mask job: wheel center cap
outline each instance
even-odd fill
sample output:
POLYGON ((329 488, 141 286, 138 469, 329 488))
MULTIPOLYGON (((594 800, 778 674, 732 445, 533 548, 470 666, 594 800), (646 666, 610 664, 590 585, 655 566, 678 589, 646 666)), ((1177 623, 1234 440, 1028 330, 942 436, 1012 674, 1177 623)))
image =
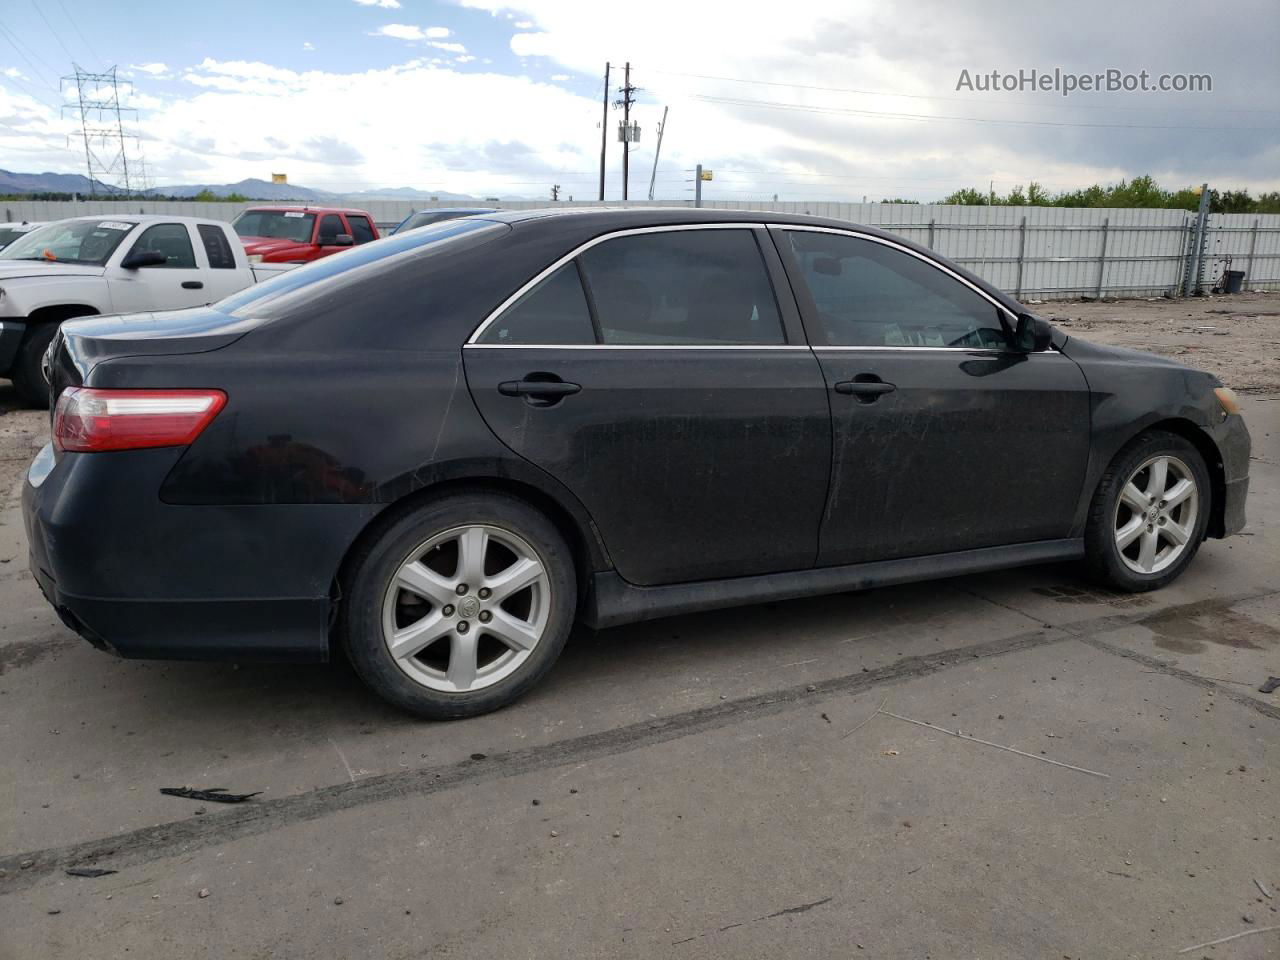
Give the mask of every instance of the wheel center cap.
POLYGON ((474 618, 478 613, 480 608, 480 604, 477 598, 473 596, 465 596, 459 603, 459 611, 464 619, 474 618))
POLYGON ((1154 506, 1149 509, 1147 516, 1149 520, 1154 521, 1158 518, 1159 514, 1159 508, 1154 506))

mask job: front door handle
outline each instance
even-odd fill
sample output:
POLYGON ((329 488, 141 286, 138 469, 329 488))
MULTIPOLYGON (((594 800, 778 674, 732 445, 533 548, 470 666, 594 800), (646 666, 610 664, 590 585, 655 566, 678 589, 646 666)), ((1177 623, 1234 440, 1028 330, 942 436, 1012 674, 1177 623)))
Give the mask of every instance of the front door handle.
POLYGON ((525 398, 526 402, 534 406, 549 406, 557 403, 564 397, 581 392, 581 385, 563 381, 558 378, 552 379, 541 379, 533 374, 524 379, 516 381, 505 381, 498 384, 498 392, 505 396, 525 398))
POLYGON ((187 289, 196 290, 203 289, 204 284, 200 281, 183 281, 181 285, 183 289, 187 289))
POLYGON ((834 388, 836 392, 847 395, 855 395, 861 398, 865 398, 869 402, 884 394, 897 390, 895 384, 878 381, 844 381, 836 383, 834 388))

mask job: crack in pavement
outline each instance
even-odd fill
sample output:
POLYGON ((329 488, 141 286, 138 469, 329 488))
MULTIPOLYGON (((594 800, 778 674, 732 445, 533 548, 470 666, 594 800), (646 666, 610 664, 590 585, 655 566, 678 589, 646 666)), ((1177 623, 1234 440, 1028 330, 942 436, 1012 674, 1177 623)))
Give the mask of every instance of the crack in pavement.
MULTIPOLYGON (((1151 611, 1136 614, 1112 614, 1066 628, 1039 629, 968 647, 902 659, 889 666, 727 701, 662 718, 651 719, 592 734, 433 767, 377 775, 285 797, 245 804, 223 814, 198 816, 133 830, 113 836, 23 853, 0 856, 0 896, 27 889, 54 872, 68 867, 108 865, 116 869, 156 861, 317 819, 360 806, 414 796, 425 796, 457 788, 613 756, 779 713, 836 696, 851 696, 886 685, 924 677, 959 665, 1072 640, 1085 642, 1104 652, 1125 656, 1164 672, 1218 690, 1227 689, 1163 662, 1098 641, 1090 635, 1141 622, 1151 611)), ((1240 694, 1227 694, 1235 701, 1280 720, 1280 710, 1240 694)), ((1221 599, 1225 606, 1279 593, 1271 591, 1221 599)), ((1204 600, 1184 605, 1204 610, 1204 600)), ((1164 607, 1165 615, 1180 608, 1164 607)))

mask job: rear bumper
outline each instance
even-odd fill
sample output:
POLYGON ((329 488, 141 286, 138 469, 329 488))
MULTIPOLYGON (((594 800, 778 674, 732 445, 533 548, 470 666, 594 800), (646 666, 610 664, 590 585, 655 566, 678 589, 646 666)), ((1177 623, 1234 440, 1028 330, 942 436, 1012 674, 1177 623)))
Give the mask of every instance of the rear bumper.
POLYGON ((156 492, 180 450, 143 450, 108 454, 64 455, 55 466, 48 447, 34 461, 21 496, 32 570, 39 587, 65 623, 93 645, 128 658, 253 661, 326 660, 332 584, 346 549, 377 510, 376 506, 312 505, 194 506, 164 504, 156 492))

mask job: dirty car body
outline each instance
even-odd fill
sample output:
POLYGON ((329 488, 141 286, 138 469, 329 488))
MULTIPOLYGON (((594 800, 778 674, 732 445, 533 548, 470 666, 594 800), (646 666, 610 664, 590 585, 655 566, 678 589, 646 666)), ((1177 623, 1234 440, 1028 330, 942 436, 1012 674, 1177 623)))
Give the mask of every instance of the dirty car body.
POLYGON ((1211 477, 1204 536, 1225 537, 1244 525, 1249 438, 1240 416, 1224 412, 1213 377, 1152 356, 1085 344, 1037 322, 1037 344, 1016 343, 1020 304, 930 251, 878 230, 815 218, 657 209, 494 214, 427 226, 300 269, 199 311, 69 322, 51 351, 53 391, 214 389, 226 402, 190 443, 103 452, 41 451, 23 492, 34 576, 69 625, 96 644, 131 657, 325 660, 346 566, 388 518, 438 497, 479 490, 516 498, 550 520, 572 550, 578 620, 599 627, 697 610, 1082 557, 1091 502, 1109 465, 1133 438, 1154 427, 1185 438, 1202 452, 1211 477), (736 289, 713 277, 674 305, 678 278, 642 291, 647 272, 716 256, 750 269, 736 289), (846 312, 841 283, 898 270, 879 294, 846 312), (730 312, 741 329, 680 333, 693 309, 730 312), (904 313, 893 284, 910 280, 924 290, 904 313), (556 289, 554 310, 526 308, 532 291, 556 289), (910 311, 934 302, 943 321, 916 323, 910 311), (962 309, 982 318, 974 329, 948 326, 962 309), (858 318, 877 310, 884 323, 870 329, 858 318))

